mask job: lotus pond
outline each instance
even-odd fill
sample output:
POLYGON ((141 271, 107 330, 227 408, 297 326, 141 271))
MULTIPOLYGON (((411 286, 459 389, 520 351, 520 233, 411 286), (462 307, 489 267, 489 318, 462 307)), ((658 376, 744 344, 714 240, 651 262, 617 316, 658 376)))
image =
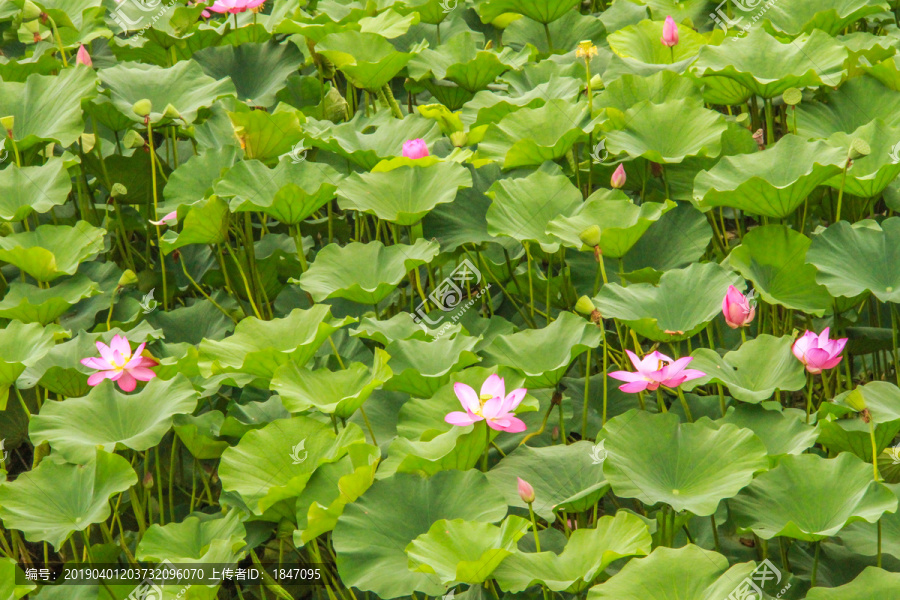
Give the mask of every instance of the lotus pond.
POLYGON ((900 600, 900 215, 900 7, 895 0, 173 0, 0 0, 0 600, 292 600, 763 600, 900 600))

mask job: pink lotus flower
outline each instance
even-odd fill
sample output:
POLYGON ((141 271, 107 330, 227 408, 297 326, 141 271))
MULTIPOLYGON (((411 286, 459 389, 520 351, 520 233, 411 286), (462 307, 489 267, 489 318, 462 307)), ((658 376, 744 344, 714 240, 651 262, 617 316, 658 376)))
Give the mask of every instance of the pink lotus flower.
POLYGON ((177 210, 169 213, 164 216, 161 220, 157 221, 149 220, 151 224, 158 226, 168 225, 177 223, 177 210))
POLYGON ((679 36, 676 23, 671 16, 667 16, 663 29, 663 34, 660 40, 662 44, 671 47, 675 46, 679 41, 679 36))
POLYGON ((265 0, 216 0, 208 10, 203 11, 202 16, 208 18, 211 16, 209 11, 222 14, 227 13, 235 14, 257 9, 264 4, 265 0))
POLYGON ((621 189, 625 184, 627 179, 625 170, 623 165, 621 163, 616 169, 611 177, 610 184, 612 188, 617 189, 621 189))
POLYGON ((532 504, 535 499, 535 493, 533 487, 526 481, 521 478, 517 477, 517 487, 520 498, 527 504, 532 504))
POLYGON ((830 328, 826 327, 819 336, 808 330, 793 343, 792 350, 794 356, 804 364, 808 372, 816 375, 824 370, 832 369, 842 361, 842 352, 849 338, 844 338, 829 340, 829 334, 830 328))
POLYGON ((84 65, 88 67, 92 67, 92 60, 90 55, 84 45, 80 45, 80 46, 76 54, 76 64, 84 65))
POLYGON ((654 391, 661 385, 671 388, 676 388, 684 382, 706 376, 704 372, 697 370, 684 368, 694 359, 690 357, 685 357, 675 360, 657 351, 652 352, 641 359, 629 350, 625 350, 637 372, 619 371, 609 373, 610 377, 618 380, 628 382, 618 388, 623 391, 629 393, 635 393, 647 390, 654 391))
POLYGON ((755 316, 755 307, 752 303, 752 292, 749 298, 736 289, 732 284, 728 289, 722 304, 722 311, 727 325, 733 329, 748 326, 753 320, 755 316))
POLYGON ((402 155, 407 158, 414 159, 418 159, 430 156, 426 142, 420 138, 404 141, 402 152, 402 155))
POLYGON ((446 422, 453 425, 462 426, 470 425, 483 420, 493 429, 513 433, 524 431, 526 427, 525 423, 516 417, 513 412, 521 402, 527 392, 525 388, 518 388, 506 395, 504 379, 495 374, 487 378, 481 387, 480 394, 476 394, 473 388, 463 383, 454 384, 454 390, 465 412, 455 411, 448 413, 445 418, 446 422))
POLYGON ((145 343, 140 344, 133 354, 127 337, 114 335, 109 346, 99 341, 95 344, 101 356, 82 359, 81 364, 99 371, 88 378, 88 385, 95 386, 105 379, 109 379, 116 382, 123 391, 130 392, 136 389, 136 381, 148 381, 157 376, 149 367, 159 365, 157 361, 141 355, 145 347, 145 343))

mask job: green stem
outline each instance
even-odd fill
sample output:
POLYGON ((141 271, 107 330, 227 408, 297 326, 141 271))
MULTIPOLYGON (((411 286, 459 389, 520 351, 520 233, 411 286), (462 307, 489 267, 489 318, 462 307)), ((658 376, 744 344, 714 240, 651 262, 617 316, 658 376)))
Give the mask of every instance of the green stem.
POLYGON ((817 574, 819 559, 821 540, 815 542, 815 549, 814 560, 811 575, 811 587, 815 587, 816 585, 817 574))
POLYGON ((845 164, 842 174, 841 181, 837 203, 835 218, 835 222, 840 222, 841 218, 842 201, 847 173, 850 161, 848 159, 845 164))
MULTIPOLYGON (((153 137, 153 131, 152 124, 148 119, 147 123, 148 141, 151 163, 152 192, 154 212, 154 220, 159 222, 160 218, 158 204, 158 187, 156 171, 156 155, 153 137)), ((167 304, 168 300, 166 271, 163 251, 161 241, 161 229, 159 225, 156 225, 157 241, 163 288, 163 294, 162 301, 164 311, 168 308, 167 304)))
POLYGON ((775 135, 774 130, 774 122, 773 107, 771 99, 764 99, 766 123, 766 134, 767 144, 770 145, 774 144, 774 139, 775 135))
POLYGON ((587 426, 588 406, 589 390, 590 378, 591 356, 592 348, 588 348, 586 352, 585 375, 585 381, 583 403, 581 436, 582 440, 587 439, 587 426))
POLYGON ((547 43, 548 47, 548 53, 553 55, 553 44, 549 27, 550 26, 546 23, 543 24, 547 43))
POLYGON ((385 102, 385 104, 389 106, 393 116, 399 119, 403 120, 403 115, 399 106, 393 94, 389 83, 386 83, 378 92, 379 98, 385 102))
POLYGON ((692 423, 694 420, 691 413, 689 406, 682 390, 679 385, 676 389, 678 396, 686 415, 688 421, 692 423))

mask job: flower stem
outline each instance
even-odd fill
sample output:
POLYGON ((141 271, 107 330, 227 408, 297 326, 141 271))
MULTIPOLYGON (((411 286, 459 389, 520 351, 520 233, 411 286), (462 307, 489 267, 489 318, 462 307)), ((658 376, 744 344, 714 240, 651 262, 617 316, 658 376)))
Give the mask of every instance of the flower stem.
POLYGON ((491 439, 490 428, 487 424, 487 421, 484 421, 485 425, 486 435, 486 446, 484 452, 482 456, 482 471, 486 473, 488 470, 488 454, 490 450, 491 439))
POLYGON ((688 404, 681 388, 677 387, 676 389, 678 396, 686 415, 688 421, 692 423, 694 420, 688 404))
POLYGON ((585 375, 585 381, 583 403, 581 436, 582 440, 587 439, 587 425, 589 390, 590 380, 591 358, 591 354, 592 348, 588 348, 586 352, 585 375))

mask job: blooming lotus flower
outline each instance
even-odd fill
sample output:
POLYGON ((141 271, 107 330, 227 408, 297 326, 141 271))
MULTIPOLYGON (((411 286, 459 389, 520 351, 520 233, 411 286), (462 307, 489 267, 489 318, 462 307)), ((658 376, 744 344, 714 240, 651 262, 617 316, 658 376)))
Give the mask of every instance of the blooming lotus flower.
POLYGON ((420 138, 404 141, 402 152, 402 155, 407 158, 414 159, 420 159, 429 156, 429 153, 426 142, 420 138))
POLYGON ((674 20, 671 16, 667 16, 663 28, 663 34, 660 40, 662 44, 671 47, 675 46, 679 41, 679 36, 677 26, 674 20))
POLYGON ((209 11, 217 13, 229 13, 234 14, 257 9, 263 5, 266 0, 216 0, 210 8, 202 13, 204 17, 210 17, 209 11))
POLYGON ((755 316, 755 306, 751 304, 752 300, 752 294, 748 297, 743 294, 732 285, 728 289, 722 304, 722 311, 727 325, 733 329, 748 326, 753 320, 755 316))
POLYGON ((804 364, 808 372, 812 374, 819 374, 824 370, 832 369, 840 363, 842 358, 841 354, 849 338, 844 338, 829 340, 829 334, 830 328, 826 327, 819 336, 808 330, 793 343, 792 350, 794 356, 804 364))
POLYGON ((145 343, 140 344, 133 354, 127 337, 115 335, 108 346, 100 341, 96 341, 96 346, 101 356, 82 359, 81 364, 99 371, 88 378, 88 385, 95 386, 105 379, 109 379, 116 382, 123 391, 130 392, 136 389, 136 381, 148 381, 157 376, 149 367, 158 365, 157 361, 141 355, 145 347, 145 343))
POLYGON ((704 372, 694 369, 684 368, 694 359, 690 357, 685 357, 675 360, 657 351, 652 352, 641 359, 629 350, 625 350, 637 372, 621 371, 615 371, 608 375, 616 380, 628 382, 618 387, 623 391, 629 393, 635 393, 647 390, 654 391, 661 385, 671 388, 679 387, 684 382, 706 376, 704 372))
POLYGON ((627 179, 624 167, 621 163, 616 169, 611 177, 610 184, 612 188, 617 189, 621 189, 625 184, 627 179))
POLYGON ((152 224, 158 226, 173 224, 177 223, 177 210, 166 214, 163 218, 158 221, 148 220, 152 224))
POLYGON ((528 390, 519 387, 506 395, 504 379, 495 374, 489 377, 483 384, 479 395, 467 384, 459 383, 454 384, 454 390, 465 412, 455 411, 448 413, 445 418, 446 422, 454 425, 463 426, 470 425, 483 420, 493 429, 513 433, 524 431, 526 427, 525 423, 516 417, 513 412, 521 402, 528 390))
POLYGON ((535 493, 533 487, 526 481, 519 477, 517 477, 517 487, 520 498, 527 504, 533 503, 535 499, 535 493))
POLYGON ((84 65, 88 67, 92 67, 92 60, 90 55, 84 45, 80 45, 80 46, 76 54, 76 64, 84 65))

